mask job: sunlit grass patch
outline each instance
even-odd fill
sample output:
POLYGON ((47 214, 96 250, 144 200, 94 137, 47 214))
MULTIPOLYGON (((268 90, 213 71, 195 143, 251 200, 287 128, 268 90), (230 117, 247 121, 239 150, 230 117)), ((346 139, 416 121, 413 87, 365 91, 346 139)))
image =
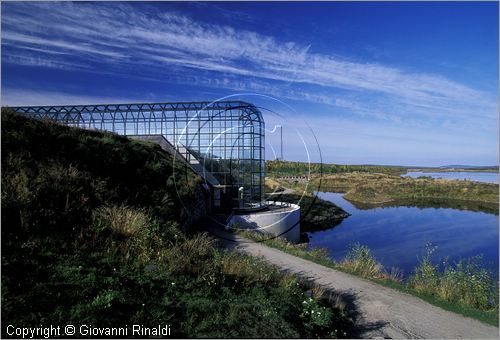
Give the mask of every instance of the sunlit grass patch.
MULTIPOLYGON (((359 276, 389 287, 414 295, 442 308, 474 318, 493 325, 498 325, 498 308, 499 304, 498 283, 495 279, 493 273, 485 268, 480 257, 475 257, 452 264, 445 260, 443 268, 431 261, 432 247, 426 254, 414 270, 414 274, 405 280, 400 269, 392 268, 389 272, 376 260, 367 246, 354 243, 350 248, 345 259, 340 261, 334 261, 330 258, 326 249, 322 248, 307 249, 305 244, 292 244, 281 238, 271 238, 267 235, 247 231, 242 233, 246 237, 258 241, 291 254, 325 266, 359 276)), ((342 307, 343 302, 340 298, 338 302, 342 307)))
POLYGON ((495 281, 493 273, 485 268, 481 256, 478 256, 467 259, 461 259, 457 263, 453 264, 446 260, 444 262, 442 271, 437 264, 432 263, 431 258, 434 248, 428 247, 425 255, 420 261, 419 265, 415 268, 414 273, 408 280, 408 286, 414 289, 418 292, 437 297, 440 299, 460 305, 470 307, 481 310, 489 310, 498 309, 498 282, 495 281))
POLYGON ((326 248, 316 247, 311 249, 307 249, 307 244, 305 243, 296 244, 288 241, 282 237, 276 237, 265 233, 253 231, 246 231, 242 230, 237 233, 258 242, 261 242, 272 247, 279 249, 296 256, 304 258, 329 267, 333 266, 335 263, 330 257, 326 248))
POLYGON ((369 248, 358 243, 355 243, 349 250, 344 261, 338 263, 338 267, 342 268, 348 271, 353 272, 360 275, 364 277, 379 278, 381 274, 383 267, 380 263, 378 263, 372 255, 369 248))
POLYGON ((115 206, 102 206, 95 210, 93 216, 95 223, 102 227, 110 229, 116 235, 129 237, 137 234, 148 227, 151 220, 147 213, 143 209, 132 208, 125 205, 121 205, 115 206))

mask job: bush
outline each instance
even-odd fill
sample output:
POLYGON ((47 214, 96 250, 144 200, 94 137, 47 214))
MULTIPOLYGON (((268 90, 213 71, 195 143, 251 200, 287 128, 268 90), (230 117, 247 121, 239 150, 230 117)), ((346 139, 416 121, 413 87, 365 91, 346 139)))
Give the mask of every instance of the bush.
POLYGON ((144 209, 134 209, 121 204, 120 206, 103 206, 94 210, 93 214, 94 224, 97 224, 101 228, 108 228, 117 235, 128 237, 136 235, 140 232, 145 230, 151 222, 150 218, 147 213, 145 213, 144 209))
POLYGON ((438 265, 433 264, 431 257, 436 248, 426 245, 426 252, 423 258, 419 261, 419 265, 414 269, 414 275, 409 278, 408 283, 410 287, 421 293, 431 294, 436 291, 439 284, 439 276, 438 265))
POLYGON ((343 269, 357 274, 364 277, 369 278, 379 278, 383 276, 383 266, 375 260, 367 246, 361 245, 358 243, 354 243, 350 248, 346 256, 345 260, 339 263, 338 266, 343 269))
POLYGON ((330 310, 326 308, 319 305, 317 301, 312 298, 308 298, 303 301, 303 308, 300 316, 304 323, 306 330, 310 333, 314 334, 315 336, 319 336, 317 329, 330 326, 332 319, 332 314, 330 310))
POLYGON ((420 262, 414 273, 408 280, 408 285, 419 292, 429 295, 438 297, 440 299, 463 306, 470 307, 481 310, 498 310, 498 285, 492 272, 486 269, 481 256, 472 257, 466 260, 462 259, 454 264, 450 264, 447 259, 443 262, 443 271, 439 270, 438 265, 433 264, 431 260, 431 256, 435 248, 428 246, 424 257, 420 262))

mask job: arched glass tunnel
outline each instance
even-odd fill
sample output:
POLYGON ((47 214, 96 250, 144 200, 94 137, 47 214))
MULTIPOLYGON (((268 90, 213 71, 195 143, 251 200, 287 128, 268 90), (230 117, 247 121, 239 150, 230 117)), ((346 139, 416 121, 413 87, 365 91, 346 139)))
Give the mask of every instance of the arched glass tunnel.
POLYGON ((264 151, 265 125, 261 112, 252 104, 241 101, 217 101, 212 102, 145 103, 133 104, 40 106, 17 107, 11 108, 19 113, 33 118, 53 120, 62 124, 89 129, 103 130, 129 136, 161 136, 179 153, 183 156, 193 169, 202 175, 212 188, 215 206, 225 207, 240 210, 254 210, 264 206, 264 151))

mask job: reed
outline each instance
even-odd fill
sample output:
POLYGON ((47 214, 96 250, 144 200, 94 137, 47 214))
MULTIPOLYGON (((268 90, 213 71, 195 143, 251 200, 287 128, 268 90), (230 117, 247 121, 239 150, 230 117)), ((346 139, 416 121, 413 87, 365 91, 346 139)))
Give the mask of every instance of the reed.
POLYGON ((431 258, 434 248, 428 246, 426 254, 420 261, 413 274, 408 281, 408 286, 418 292, 437 297, 437 298, 460 305, 470 307, 481 310, 490 310, 494 309, 498 310, 498 283, 494 278, 493 273, 485 268, 481 256, 478 256, 467 259, 462 259, 455 263, 451 263, 447 260, 443 261, 443 269, 439 271, 439 266, 432 263, 431 258))
MULTIPOLYGON (((334 261, 330 258, 326 249, 322 248, 307 249, 305 244, 292 244, 281 238, 272 238, 268 235, 246 231, 241 232, 244 236, 294 255, 328 267, 369 279, 381 284, 412 294, 441 307, 498 326, 498 312, 499 305, 498 282, 494 273, 486 268, 480 256, 460 260, 456 263, 450 263, 446 258, 443 262, 441 269, 439 264, 433 262, 431 256, 434 248, 429 245, 424 256, 420 260, 409 279, 403 279, 401 270, 392 267, 389 272, 378 262, 367 246, 355 242, 349 249, 345 259, 338 261, 334 261)), ((338 302, 341 306, 344 302, 339 298, 338 302)), ((330 298, 335 300, 335 295, 330 298)))

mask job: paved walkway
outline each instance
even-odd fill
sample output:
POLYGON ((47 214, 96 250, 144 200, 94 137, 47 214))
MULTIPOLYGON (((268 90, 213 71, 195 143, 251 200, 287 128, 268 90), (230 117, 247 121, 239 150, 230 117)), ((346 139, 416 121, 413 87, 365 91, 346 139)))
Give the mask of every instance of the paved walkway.
POLYGON ((449 339, 466 338, 499 338, 498 328, 484 324, 478 321, 441 309, 415 297, 374 283, 364 279, 331 269, 252 241, 240 237, 230 233, 216 231, 226 248, 232 249, 262 258, 281 269, 317 283, 346 297, 355 307, 357 316, 356 323, 360 337, 367 338, 445 338, 449 339))

